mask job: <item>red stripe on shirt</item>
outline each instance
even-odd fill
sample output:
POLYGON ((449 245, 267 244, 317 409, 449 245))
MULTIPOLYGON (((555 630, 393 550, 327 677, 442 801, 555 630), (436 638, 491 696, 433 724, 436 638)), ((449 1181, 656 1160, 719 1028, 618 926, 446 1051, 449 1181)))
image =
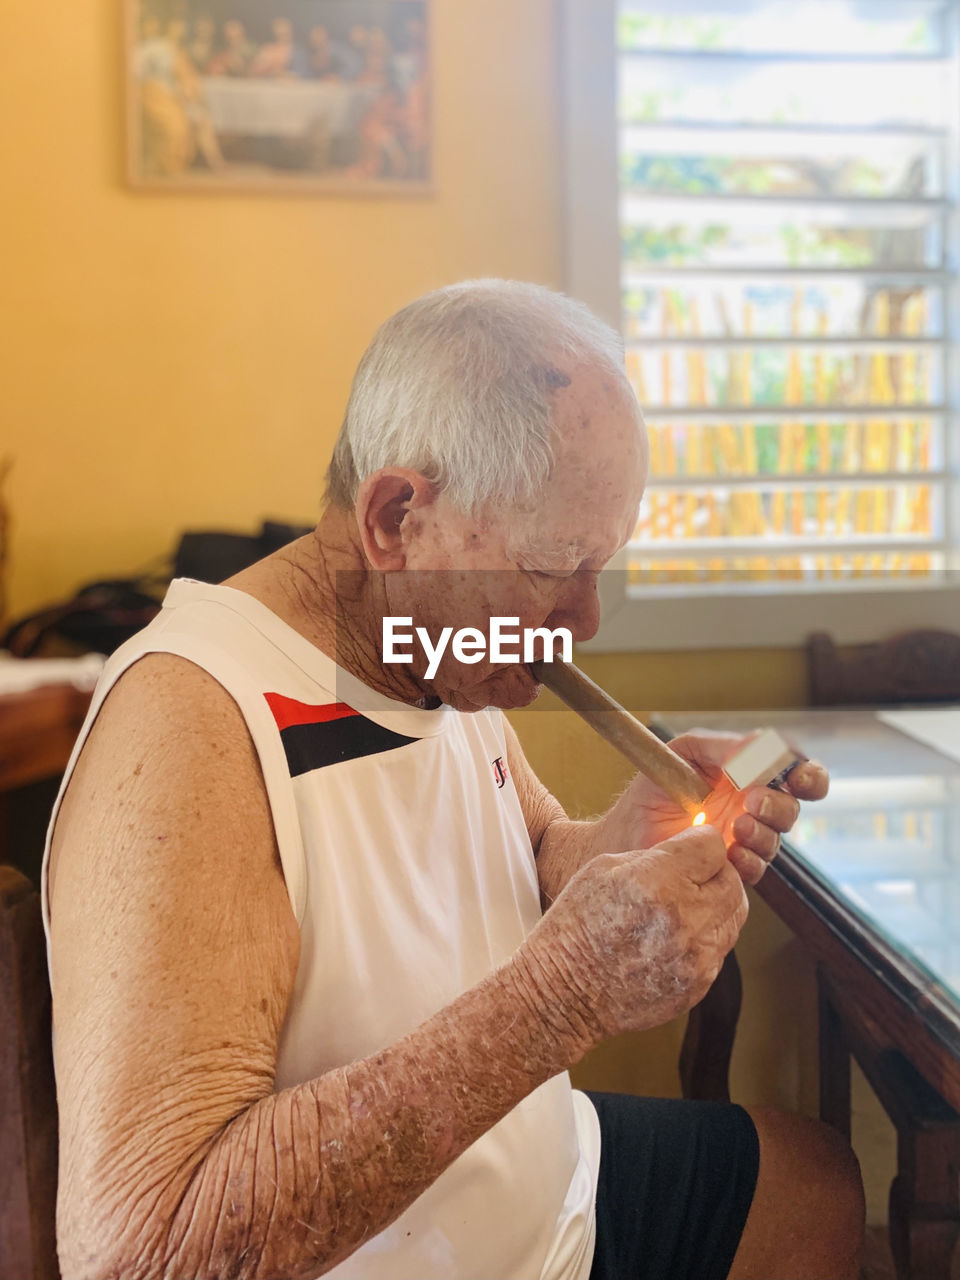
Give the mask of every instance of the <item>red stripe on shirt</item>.
POLYGON ((358 713, 344 703, 335 703, 320 705, 306 704, 276 693, 265 693, 264 697, 268 703, 280 730, 296 725, 310 724, 327 722, 358 715, 358 713))

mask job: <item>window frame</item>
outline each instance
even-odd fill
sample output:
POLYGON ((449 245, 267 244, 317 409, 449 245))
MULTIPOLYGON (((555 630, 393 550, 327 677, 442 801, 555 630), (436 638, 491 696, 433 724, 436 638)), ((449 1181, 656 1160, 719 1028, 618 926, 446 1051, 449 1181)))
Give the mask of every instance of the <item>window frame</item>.
MULTIPOLYGON (((627 591, 626 550, 616 557, 600 576, 601 626, 596 636, 580 648, 600 652, 781 647, 797 647, 812 631, 827 630, 841 644, 864 643, 906 629, 925 627, 960 630, 960 301, 956 276, 960 253, 960 92, 956 53, 960 42, 960 0, 948 0, 954 7, 949 19, 948 46, 954 55, 953 96, 957 112, 949 143, 947 173, 953 209, 946 222, 945 260, 954 278, 945 295, 945 387, 948 409, 944 416, 947 474, 945 524, 954 541, 947 553, 945 581, 874 589, 836 584, 758 587, 729 584, 719 594, 716 589, 681 594, 675 589, 645 588, 642 599, 627 591)), ((616 0, 563 0, 561 27, 563 103, 564 288, 618 330, 622 330, 617 95, 616 0)))

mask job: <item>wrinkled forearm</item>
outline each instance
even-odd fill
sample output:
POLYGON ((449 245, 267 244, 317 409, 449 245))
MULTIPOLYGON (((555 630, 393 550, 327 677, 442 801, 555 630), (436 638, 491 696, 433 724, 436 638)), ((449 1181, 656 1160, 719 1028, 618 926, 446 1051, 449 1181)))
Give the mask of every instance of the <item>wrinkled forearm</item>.
POLYGON ((600 824, 603 820, 573 821, 564 815, 553 820, 543 831, 536 856, 542 905, 545 911, 559 895, 572 876, 599 853, 603 853, 600 824))
MULTIPOLYGON (((64 1280, 128 1280, 230 1280, 313 1277, 331 1268, 396 1218, 460 1154, 530 1092, 580 1056, 576 1029, 535 1008, 525 986, 522 961, 512 961, 401 1041, 381 1053, 256 1102, 225 1127, 182 1181, 173 1176, 135 1229, 127 1226, 139 1213, 118 1212, 111 1258, 81 1259, 60 1241, 64 1280)), ((123 1201, 141 1209, 143 1193, 132 1187, 123 1201)))

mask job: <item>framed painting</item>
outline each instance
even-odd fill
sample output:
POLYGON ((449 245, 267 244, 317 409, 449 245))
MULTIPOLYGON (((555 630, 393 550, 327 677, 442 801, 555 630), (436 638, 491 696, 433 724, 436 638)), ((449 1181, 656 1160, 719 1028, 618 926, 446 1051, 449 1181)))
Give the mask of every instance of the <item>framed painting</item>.
POLYGON ((155 190, 297 190, 363 193, 423 192, 430 189, 432 161, 428 0, 126 0, 126 91, 128 177, 133 186, 155 190))

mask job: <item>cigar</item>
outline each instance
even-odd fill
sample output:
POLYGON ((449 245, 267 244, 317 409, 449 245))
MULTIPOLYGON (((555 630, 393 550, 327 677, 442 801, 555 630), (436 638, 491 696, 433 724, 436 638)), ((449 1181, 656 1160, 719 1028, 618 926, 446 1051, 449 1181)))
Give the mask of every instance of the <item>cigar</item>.
POLYGON ((551 690, 671 799, 693 817, 698 816, 712 788, 698 772, 573 664, 560 661, 531 663, 531 668, 536 679, 551 690))

